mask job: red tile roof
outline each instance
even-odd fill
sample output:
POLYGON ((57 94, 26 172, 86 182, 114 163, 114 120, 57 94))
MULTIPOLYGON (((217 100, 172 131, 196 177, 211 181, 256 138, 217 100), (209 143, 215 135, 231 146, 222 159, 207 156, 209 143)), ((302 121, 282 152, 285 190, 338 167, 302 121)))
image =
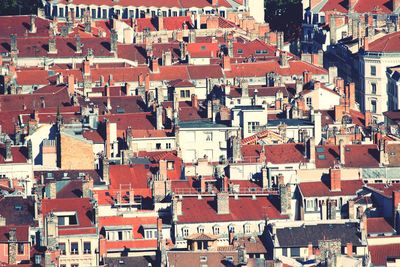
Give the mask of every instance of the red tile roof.
POLYGON ((184 197, 182 200, 182 215, 178 217, 178 223, 200 223, 213 222, 244 221, 264 220, 265 218, 272 219, 286 219, 287 217, 281 214, 273 204, 269 201, 267 197, 257 197, 255 200, 250 197, 239 197, 237 200, 232 197, 229 198, 229 204, 230 214, 217 214, 216 209, 216 202, 215 198, 209 197, 203 197, 201 200, 196 197, 184 197))
POLYGON ((37 17, 36 18, 35 22, 37 30, 36 33, 29 33, 30 27, 30 16, 0 16, 0 27, 1 29, 0 34, 0 38, 9 38, 11 34, 15 34, 18 36, 25 36, 26 34, 29 36, 48 36, 48 29, 50 22, 49 20, 37 17))
POLYGON ((400 191, 400 184, 396 183, 390 184, 392 185, 387 185, 383 183, 368 183, 366 186, 366 188, 368 188, 388 198, 392 198, 392 193, 395 191, 400 191))
POLYGON ((390 53, 399 52, 400 50, 400 32, 393 32, 395 33, 388 34, 370 43, 369 46, 368 51, 383 52, 390 53))
POLYGON ((148 188, 148 180, 151 174, 149 168, 144 165, 110 165, 110 189, 119 189, 121 184, 126 186, 130 184, 133 190, 138 189, 144 189, 148 188))
POLYGON ((28 225, 24 226, 0 226, 0 242, 3 243, 7 243, 9 238, 9 232, 11 229, 15 229, 16 231, 16 240, 19 242, 28 242, 30 241, 29 234, 29 227, 28 225))
MULTIPOLYGON (((197 7, 199 8, 210 7, 212 6, 208 0, 187 0, 183 1, 175 0, 136 0, 133 5, 132 0, 119 0, 118 2, 110 0, 75 0, 74 3, 76 5, 98 5, 113 6, 117 5, 120 6, 124 6, 149 7, 164 7, 171 8, 175 7, 180 8, 186 8, 197 7)), ((226 7, 232 7, 226 0, 219 0, 218 5, 226 7)), ((61 0, 57 2, 59 3, 67 4, 67 0, 61 0)))
POLYGON ((304 197, 317 197, 340 196, 351 196, 356 195, 357 191, 362 189, 363 185, 363 180, 341 180, 341 191, 331 191, 328 185, 322 181, 314 182, 307 182, 299 183, 299 188, 301 192, 304 197))
MULTIPOLYGON (((288 143, 286 144, 269 145, 264 147, 265 151, 266 158, 266 162, 270 162, 274 164, 280 164, 295 163, 306 162, 309 160, 304 157, 304 145, 302 144, 288 143)), ((250 161, 254 162, 255 159, 259 157, 262 150, 262 145, 243 145, 241 149, 244 161, 250 161)))
MULTIPOLYGON (((354 8, 354 11, 358 13, 385 13, 387 14, 392 13, 391 5, 389 9, 388 0, 382 0, 368 1, 363 0, 359 1, 355 1, 357 2, 354 8)), ((333 11, 343 13, 349 13, 347 2, 340 0, 328 0, 322 8, 321 11, 325 12, 329 11, 333 11)))
POLYGON ((5 146, 4 144, 0 144, 0 164, 10 164, 23 163, 27 163, 27 148, 25 147, 11 147, 11 151, 12 155, 13 156, 12 161, 5 161, 5 146))
POLYGON ((314 75, 327 74, 327 70, 299 60, 293 60, 289 61, 290 67, 286 68, 281 68, 277 60, 272 60, 270 61, 262 61, 251 63, 247 63, 231 64, 231 71, 224 71, 227 78, 244 77, 265 77, 266 73, 273 72, 283 76, 302 75, 304 71, 310 71, 314 75))
POLYGON ((124 225, 132 226, 133 230, 133 238, 136 239, 142 239, 143 237, 142 233, 139 231, 143 225, 156 225, 157 223, 157 216, 149 216, 149 214, 145 214, 141 215, 139 212, 138 217, 129 217, 115 216, 99 217, 98 219, 99 227, 101 228, 107 226, 120 226, 124 225))
POLYGON ((381 233, 393 233, 395 232, 393 228, 388 222, 385 218, 381 217, 376 217, 378 218, 368 218, 367 221, 367 226, 368 234, 381 233))
POLYGON ((371 261, 373 265, 378 266, 386 266, 387 261, 389 257, 400 257, 400 244, 390 244, 388 245, 369 245, 368 248, 369 251, 371 256, 371 261))

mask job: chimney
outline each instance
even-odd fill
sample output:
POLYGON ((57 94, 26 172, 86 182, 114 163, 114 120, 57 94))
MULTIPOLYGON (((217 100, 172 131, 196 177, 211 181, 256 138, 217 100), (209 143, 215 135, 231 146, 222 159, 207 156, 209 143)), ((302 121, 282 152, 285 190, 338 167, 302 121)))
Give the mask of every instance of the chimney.
POLYGON ((173 220, 174 222, 178 221, 178 216, 182 215, 182 201, 179 197, 175 196, 173 196, 172 202, 172 206, 173 220))
POLYGON ((198 98, 196 94, 192 94, 191 97, 191 104, 194 109, 199 110, 199 107, 198 98))
POLYGON ((110 141, 111 135, 111 127, 109 119, 108 121, 107 119, 105 123, 106 129, 106 148, 105 146, 106 151, 106 155, 107 159, 110 159, 111 157, 111 139, 110 141))
POLYGON ((229 180, 228 176, 224 176, 223 179, 223 186, 222 188, 223 192, 228 192, 229 188, 229 180))
POLYGON ((248 84, 249 86, 248 81, 247 79, 242 79, 241 82, 241 96, 244 97, 248 97, 249 95, 248 84))
POLYGON ((143 73, 140 73, 138 76, 138 86, 143 86, 144 84, 144 77, 143 73))
POLYGON ((348 203, 348 218, 351 219, 355 219, 355 215, 354 204, 355 204, 354 200, 349 200, 348 203))
POLYGON ((11 149, 11 140, 9 139, 8 138, 5 142, 5 156, 4 160, 9 162, 12 161, 13 161, 13 157, 11 149))
POLYGON ((334 106, 335 120, 336 122, 340 122, 341 123, 344 113, 345 109, 346 108, 342 105, 336 105, 334 106))
POLYGON ((107 158, 103 157, 102 162, 102 178, 104 182, 108 185, 109 183, 109 162, 107 158))
POLYGON ((269 183, 268 174, 268 170, 266 166, 265 166, 261 169, 262 179, 262 188, 265 189, 269 187, 270 186, 269 183))
POLYGON ((354 256, 353 255, 353 245, 350 241, 350 243, 347 243, 346 246, 346 254, 350 257, 354 256))
POLYGON ((382 166, 387 165, 388 162, 387 157, 386 148, 386 144, 384 139, 380 139, 379 142, 379 150, 380 154, 379 159, 381 167, 382 166))
POLYGON ((306 84, 307 84, 311 81, 312 77, 312 73, 306 70, 306 71, 303 72, 303 83, 306 84))
POLYGON ((92 190, 94 185, 93 183, 93 179, 91 177, 87 176, 82 182, 82 197, 85 198, 90 198, 92 197, 92 193, 91 190, 92 190))
POLYGON ((17 42, 17 38, 16 34, 10 34, 10 49, 12 53, 18 53, 17 42))
POLYGON ((90 76, 91 74, 91 72, 90 61, 86 59, 86 60, 83 61, 83 72, 84 76, 90 76))
POLYGON ((158 58, 152 58, 151 65, 151 69, 153 73, 160 73, 158 58))
POLYGON ((27 142, 27 146, 28 160, 30 160, 31 163, 33 159, 33 151, 32 142, 30 138, 27 142))
POLYGON ((76 51, 74 52, 78 53, 82 53, 82 47, 83 47, 80 36, 78 33, 75 37, 76 47, 76 51))
POLYGON ((111 36, 110 48, 110 52, 117 53, 118 39, 118 34, 116 30, 112 29, 111 31, 111 35, 110 38, 111 36))
POLYGON ((368 37, 364 36, 366 37, 363 37, 363 47, 364 51, 368 51, 369 49, 369 42, 368 37))
POLYGON ((181 61, 185 61, 186 60, 187 52, 187 45, 186 43, 182 41, 182 42, 179 43, 180 49, 180 59, 181 61))
POLYGON ((343 139, 340 139, 339 142, 340 157, 340 161, 341 165, 345 165, 345 143, 343 139))
POLYGON ((217 213, 220 214, 228 214, 230 213, 229 204, 229 194, 226 192, 219 192, 216 197, 217 199, 217 213))
POLYGON ((341 191, 341 169, 337 167, 335 167, 329 169, 330 185, 330 190, 333 191, 341 191))
MULTIPOLYGON (((147 93, 150 89, 150 76, 148 72, 145 77, 145 90, 147 93)), ((144 100, 146 100, 145 98, 144 100)))
POLYGON ((163 128, 163 108, 162 106, 158 106, 156 109, 156 129, 158 130, 162 130, 163 128))
POLYGON ((222 66, 224 71, 231 71, 231 65, 230 56, 224 55, 223 58, 223 66, 222 66))
POLYGON ((335 82, 335 78, 338 77, 338 70, 336 66, 332 66, 328 68, 328 79, 330 84, 334 84, 335 82))
POLYGON ((48 187, 49 193, 48 198, 51 199, 56 199, 57 195, 57 192, 56 183, 57 182, 53 181, 49 183, 48 182, 48 187))
POLYGON ((28 32, 32 33, 36 33, 37 32, 36 21, 36 17, 35 15, 31 15, 30 18, 30 31, 28 32))
POLYGON ((280 212, 284 215, 290 215, 291 213, 291 189, 289 184, 282 184, 279 186, 280 202, 280 212))
POLYGON ((302 81, 299 79, 297 79, 295 83, 296 89, 296 96, 299 96, 303 89, 303 81, 302 81))
POLYGON ((213 105, 212 100, 208 100, 207 103, 207 118, 209 119, 213 119, 213 105))
POLYGON ((308 243, 308 258, 311 258, 313 255, 314 254, 313 249, 313 245, 310 241, 310 243, 308 243))
POLYGON ((18 245, 17 241, 16 232, 16 228, 12 228, 9 230, 8 237, 8 242, 9 240, 8 249, 8 264, 13 265, 17 264, 17 245, 18 245))
POLYGON ((164 19, 162 15, 162 12, 160 12, 160 13, 157 17, 158 32, 159 31, 163 31, 164 29, 164 19))
POLYGON ((329 203, 329 219, 334 220, 336 219, 336 200, 330 200, 329 203))
POLYGON ((199 175, 200 185, 200 192, 202 193, 206 192, 206 188, 207 184, 206 186, 206 181, 204 177, 200 176, 199 175))
POLYGON ((284 68, 289 67, 288 56, 286 51, 281 51, 280 54, 280 60, 279 58, 280 67, 284 68))
POLYGON ((166 50, 163 54, 163 59, 162 57, 163 61, 162 59, 163 63, 162 61, 163 66, 171 66, 172 64, 172 52, 168 50, 167 52, 166 50))
POLYGON ((57 52, 56 38, 55 34, 54 36, 52 29, 51 31, 50 29, 51 33, 49 37, 48 46, 48 53, 51 54, 57 54, 58 50, 57 52))
POLYGON ((0 226, 6 226, 6 218, 0 215, 0 226))
POLYGON ((366 127, 366 128, 370 126, 371 126, 372 122, 372 115, 371 111, 367 110, 366 109, 364 116, 365 117, 364 122, 364 127, 366 127))
POLYGON ((167 161, 165 160, 160 160, 159 163, 159 172, 160 180, 164 181, 168 179, 167 168, 167 161))
POLYGON ((87 9, 84 13, 83 18, 84 16, 84 31, 87 33, 91 33, 91 17, 89 9, 88 11, 87 9))
POLYGON ((349 101, 350 109, 355 109, 356 104, 355 93, 355 82, 354 84, 353 82, 349 84, 349 101))
POLYGON ((75 92, 75 79, 73 74, 69 74, 71 75, 68 75, 68 92, 71 97, 75 92))
MULTIPOLYGON (((332 14, 330 17, 330 21, 329 25, 330 29, 330 41, 332 45, 336 44, 337 40, 337 33, 336 20, 336 16, 332 14)), ((353 0, 348 0, 351 1, 353 0)))
POLYGON ((361 237, 362 241, 367 241, 368 232, 368 228, 367 217, 366 213, 362 213, 364 214, 361 217, 360 227, 361 233, 361 237))
POLYGON ((316 156, 315 152, 316 154, 316 142, 314 137, 310 137, 312 138, 309 138, 308 143, 308 153, 309 161, 313 163, 315 163, 316 156))

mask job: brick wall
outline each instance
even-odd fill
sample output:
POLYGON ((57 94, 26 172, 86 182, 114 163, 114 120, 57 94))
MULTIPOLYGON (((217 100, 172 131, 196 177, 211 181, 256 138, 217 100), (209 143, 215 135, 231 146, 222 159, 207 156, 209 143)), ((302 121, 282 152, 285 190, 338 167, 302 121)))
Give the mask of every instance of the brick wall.
POLYGON ((70 169, 94 169, 94 158, 92 144, 78 139, 63 133, 61 133, 60 147, 61 147, 60 155, 61 169, 67 170, 70 169))

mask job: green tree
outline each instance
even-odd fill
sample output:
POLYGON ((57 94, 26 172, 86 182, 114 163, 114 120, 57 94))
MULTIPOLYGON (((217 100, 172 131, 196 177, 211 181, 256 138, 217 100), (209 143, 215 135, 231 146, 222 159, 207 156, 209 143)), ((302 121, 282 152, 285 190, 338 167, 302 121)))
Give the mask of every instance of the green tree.
POLYGON ((301 0, 264 0, 266 9, 265 14, 266 21, 269 23, 272 30, 281 31, 285 32, 285 36, 287 40, 294 40, 298 38, 300 31, 302 20, 302 5, 301 0))
POLYGON ((38 0, 0 0, 0 15, 9 15, 28 14, 32 14, 37 12, 38 2, 38 0))

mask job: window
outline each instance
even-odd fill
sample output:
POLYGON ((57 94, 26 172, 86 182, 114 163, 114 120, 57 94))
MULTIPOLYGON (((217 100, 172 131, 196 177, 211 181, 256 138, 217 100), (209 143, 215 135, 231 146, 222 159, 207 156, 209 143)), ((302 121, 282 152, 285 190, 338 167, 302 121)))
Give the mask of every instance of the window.
POLYGON ((188 228, 184 228, 183 227, 182 232, 183 237, 187 237, 189 234, 189 229, 188 228))
POLYGON ((207 256, 200 256, 200 262, 206 262, 207 260, 207 256))
POLYGON ((298 248, 292 247, 291 250, 291 257, 300 257, 300 248, 296 247, 298 248))
POLYGON ((58 220, 58 225, 63 226, 65 225, 65 217, 58 216, 57 218, 58 220))
POLYGON ((234 225, 229 225, 228 228, 228 232, 233 233, 235 233, 235 229, 234 225))
POLYGON ((252 133, 256 132, 258 125, 259 127, 259 122, 248 122, 248 133, 252 133))
POLYGON ((215 235, 219 235, 220 231, 219 226, 214 226, 213 230, 213 234, 215 235))
POLYGON ((180 97, 183 98, 185 97, 185 92, 186 91, 182 90, 180 92, 180 97))
POLYGON ((156 149, 159 150, 161 149, 161 143, 156 143, 156 149))
POLYGON ((78 243, 76 242, 72 242, 71 245, 71 254, 74 255, 75 255, 79 254, 78 247, 78 243))
POLYGON ((310 199, 309 199, 307 200, 306 201, 306 206, 307 210, 314 210, 314 201, 310 199))
POLYGON ((64 243, 59 243, 59 248, 61 256, 62 255, 66 255, 66 244, 64 243))
POLYGON ((198 229, 198 233, 204 233, 204 227, 203 226, 199 226, 198 229))
POLYGON ((213 141, 213 139, 212 132, 207 132, 205 133, 206 137, 206 139, 205 137, 206 141, 210 141, 208 142, 213 141))
POLYGON ((180 97, 183 98, 189 98, 190 96, 190 90, 181 90, 180 93, 180 97))
POLYGON ((84 254, 91 254, 91 242, 84 242, 84 254))
POLYGON ((376 66, 372 65, 370 67, 370 72, 371 76, 376 76, 376 66))
POLYGON ((19 255, 24 254, 24 243, 18 243, 18 249, 17 247, 18 253, 19 255))
POLYGON ((60 267, 66 267, 66 265, 65 264, 61 264, 60 267))
POLYGON ((287 256, 288 252, 287 254, 287 248, 282 248, 282 254, 283 256, 287 256))
POLYGON ((243 54, 243 49, 238 49, 237 52, 239 54, 243 54))
POLYGON ((245 224, 244 227, 244 232, 245 234, 249 234, 251 230, 251 225, 249 224, 245 224))
POLYGON ((376 100, 371 100, 371 111, 372 113, 376 113, 377 111, 376 100))
POLYGON ((170 170, 174 170, 174 161, 167 161, 167 169, 170 170))
POLYGON ((307 97, 306 99, 306 103, 308 107, 312 107, 312 98, 311 97, 307 97))
POLYGON ((372 94, 376 94, 377 91, 377 87, 376 83, 372 83, 371 86, 371 92, 372 94))
POLYGON ((145 238, 148 239, 156 239, 157 237, 157 230, 146 230, 145 233, 145 238))
POLYGON ((79 264, 71 264, 71 267, 79 267, 79 264))
POLYGON ((166 143, 166 149, 171 149, 171 143, 166 143))

